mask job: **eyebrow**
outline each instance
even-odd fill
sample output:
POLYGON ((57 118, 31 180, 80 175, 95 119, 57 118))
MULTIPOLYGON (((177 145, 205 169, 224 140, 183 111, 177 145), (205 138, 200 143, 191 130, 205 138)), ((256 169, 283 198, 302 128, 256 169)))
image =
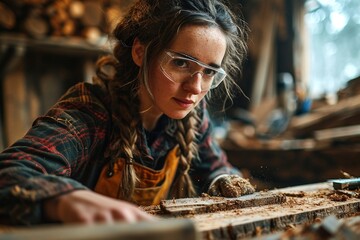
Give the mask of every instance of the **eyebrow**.
POLYGON ((190 55, 183 53, 170 50, 171 51, 174 53, 179 55, 190 59, 193 60, 200 62, 203 64, 210 66, 214 68, 221 68, 221 66, 215 63, 212 63, 208 64, 204 63, 198 59, 190 55))

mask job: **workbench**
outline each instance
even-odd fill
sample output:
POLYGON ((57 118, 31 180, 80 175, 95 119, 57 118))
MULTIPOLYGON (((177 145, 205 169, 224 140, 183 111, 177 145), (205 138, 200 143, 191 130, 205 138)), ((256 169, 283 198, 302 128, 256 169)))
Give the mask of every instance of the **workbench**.
MULTIPOLYGON (((300 225, 307 225, 320 222, 329 216, 333 216, 338 219, 342 219, 356 216, 360 216, 360 191, 334 190, 331 182, 320 183, 284 188, 275 190, 258 192, 254 194, 233 199, 229 198, 216 198, 207 196, 197 199, 189 199, 169 200, 165 201, 158 207, 151 207, 146 210, 158 215, 173 218, 184 218, 194 220, 197 229, 202 235, 202 239, 234 239, 247 238, 266 235, 275 232, 284 231, 300 225)), ((358 233, 360 238, 360 218, 358 224, 358 233)))
MULTIPOLYGON (((198 198, 164 200, 158 205, 154 206, 140 207, 149 213, 160 217, 160 221, 131 224, 118 223, 110 225, 80 226, 58 225, 40 226, 29 229, 21 228, 3 228, 3 234, 0 234, 0 239, 62 239, 145 239, 149 240, 156 239, 169 239, 173 240, 182 239, 190 240, 195 239, 285 239, 284 236, 292 229, 294 234, 296 229, 318 225, 311 230, 320 229, 327 234, 336 236, 340 230, 347 233, 345 239, 351 239, 355 236, 360 237, 360 190, 335 190, 331 182, 319 183, 258 192, 254 194, 235 198, 212 197, 205 194, 198 198)), ((301 231, 297 230, 298 234, 302 240, 301 231)))

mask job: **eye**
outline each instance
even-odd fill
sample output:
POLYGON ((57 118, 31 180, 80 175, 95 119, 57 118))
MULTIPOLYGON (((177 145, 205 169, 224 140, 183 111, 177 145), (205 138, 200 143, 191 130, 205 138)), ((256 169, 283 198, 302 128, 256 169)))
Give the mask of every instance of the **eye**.
POLYGON ((172 61, 172 65, 179 68, 187 68, 189 65, 188 61, 181 58, 174 58, 172 61))
POLYGON ((217 73, 215 70, 207 68, 205 68, 203 72, 204 72, 204 75, 205 73, 208 77, 212 77, 216 75, 215 74, 217 73))

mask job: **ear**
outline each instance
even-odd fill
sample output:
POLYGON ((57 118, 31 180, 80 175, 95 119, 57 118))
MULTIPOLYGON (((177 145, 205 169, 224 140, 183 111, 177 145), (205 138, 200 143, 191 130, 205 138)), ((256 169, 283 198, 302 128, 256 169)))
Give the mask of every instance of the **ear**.
POLYGON ((143 61, 144 54, 145 52, 145 48, 143 44, 142 44, 138 38, 135 38, 133 43, 132 50, 132 58, 136 65, 140 67, 142 65, 143 61))

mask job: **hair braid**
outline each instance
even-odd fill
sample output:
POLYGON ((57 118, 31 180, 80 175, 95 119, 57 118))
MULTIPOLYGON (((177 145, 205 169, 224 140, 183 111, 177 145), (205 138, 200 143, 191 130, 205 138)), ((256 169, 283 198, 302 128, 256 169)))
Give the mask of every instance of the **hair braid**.
POLYGON ((136 183, 138 180, 133 165, 134 158, 140 154, 136 144, 139 134, 137 129, 140 122, 140 118, 138 109, 139 103, 137 92, 136 80, 125 85, 121 85, 121 83, 117 81, 112 81, 108 84, 112 85, 109 92, 112 100, 112 118, 114 130, 112 133, 110 144, 106 157, 110 157, 110 164, 112 164, 120 157, 125 159, 125 165, 122 174, 121 188, 118 193, 119 198, 130 200, 134 190, 136 183), (129 94, 129 92, 134 92, 134 94, 129 94))
POLYGON ((196 131, 199 120, 195 109, 183 119, 176 121, 178 129, 175 136, 180 148, 179 174, 176 179, 174 185, 172 196, 176 198, 192 197, 196 195, 196 192, 189 174, 192 159, 197 155, 197 145, 195 141, 197 131, 196 131))

